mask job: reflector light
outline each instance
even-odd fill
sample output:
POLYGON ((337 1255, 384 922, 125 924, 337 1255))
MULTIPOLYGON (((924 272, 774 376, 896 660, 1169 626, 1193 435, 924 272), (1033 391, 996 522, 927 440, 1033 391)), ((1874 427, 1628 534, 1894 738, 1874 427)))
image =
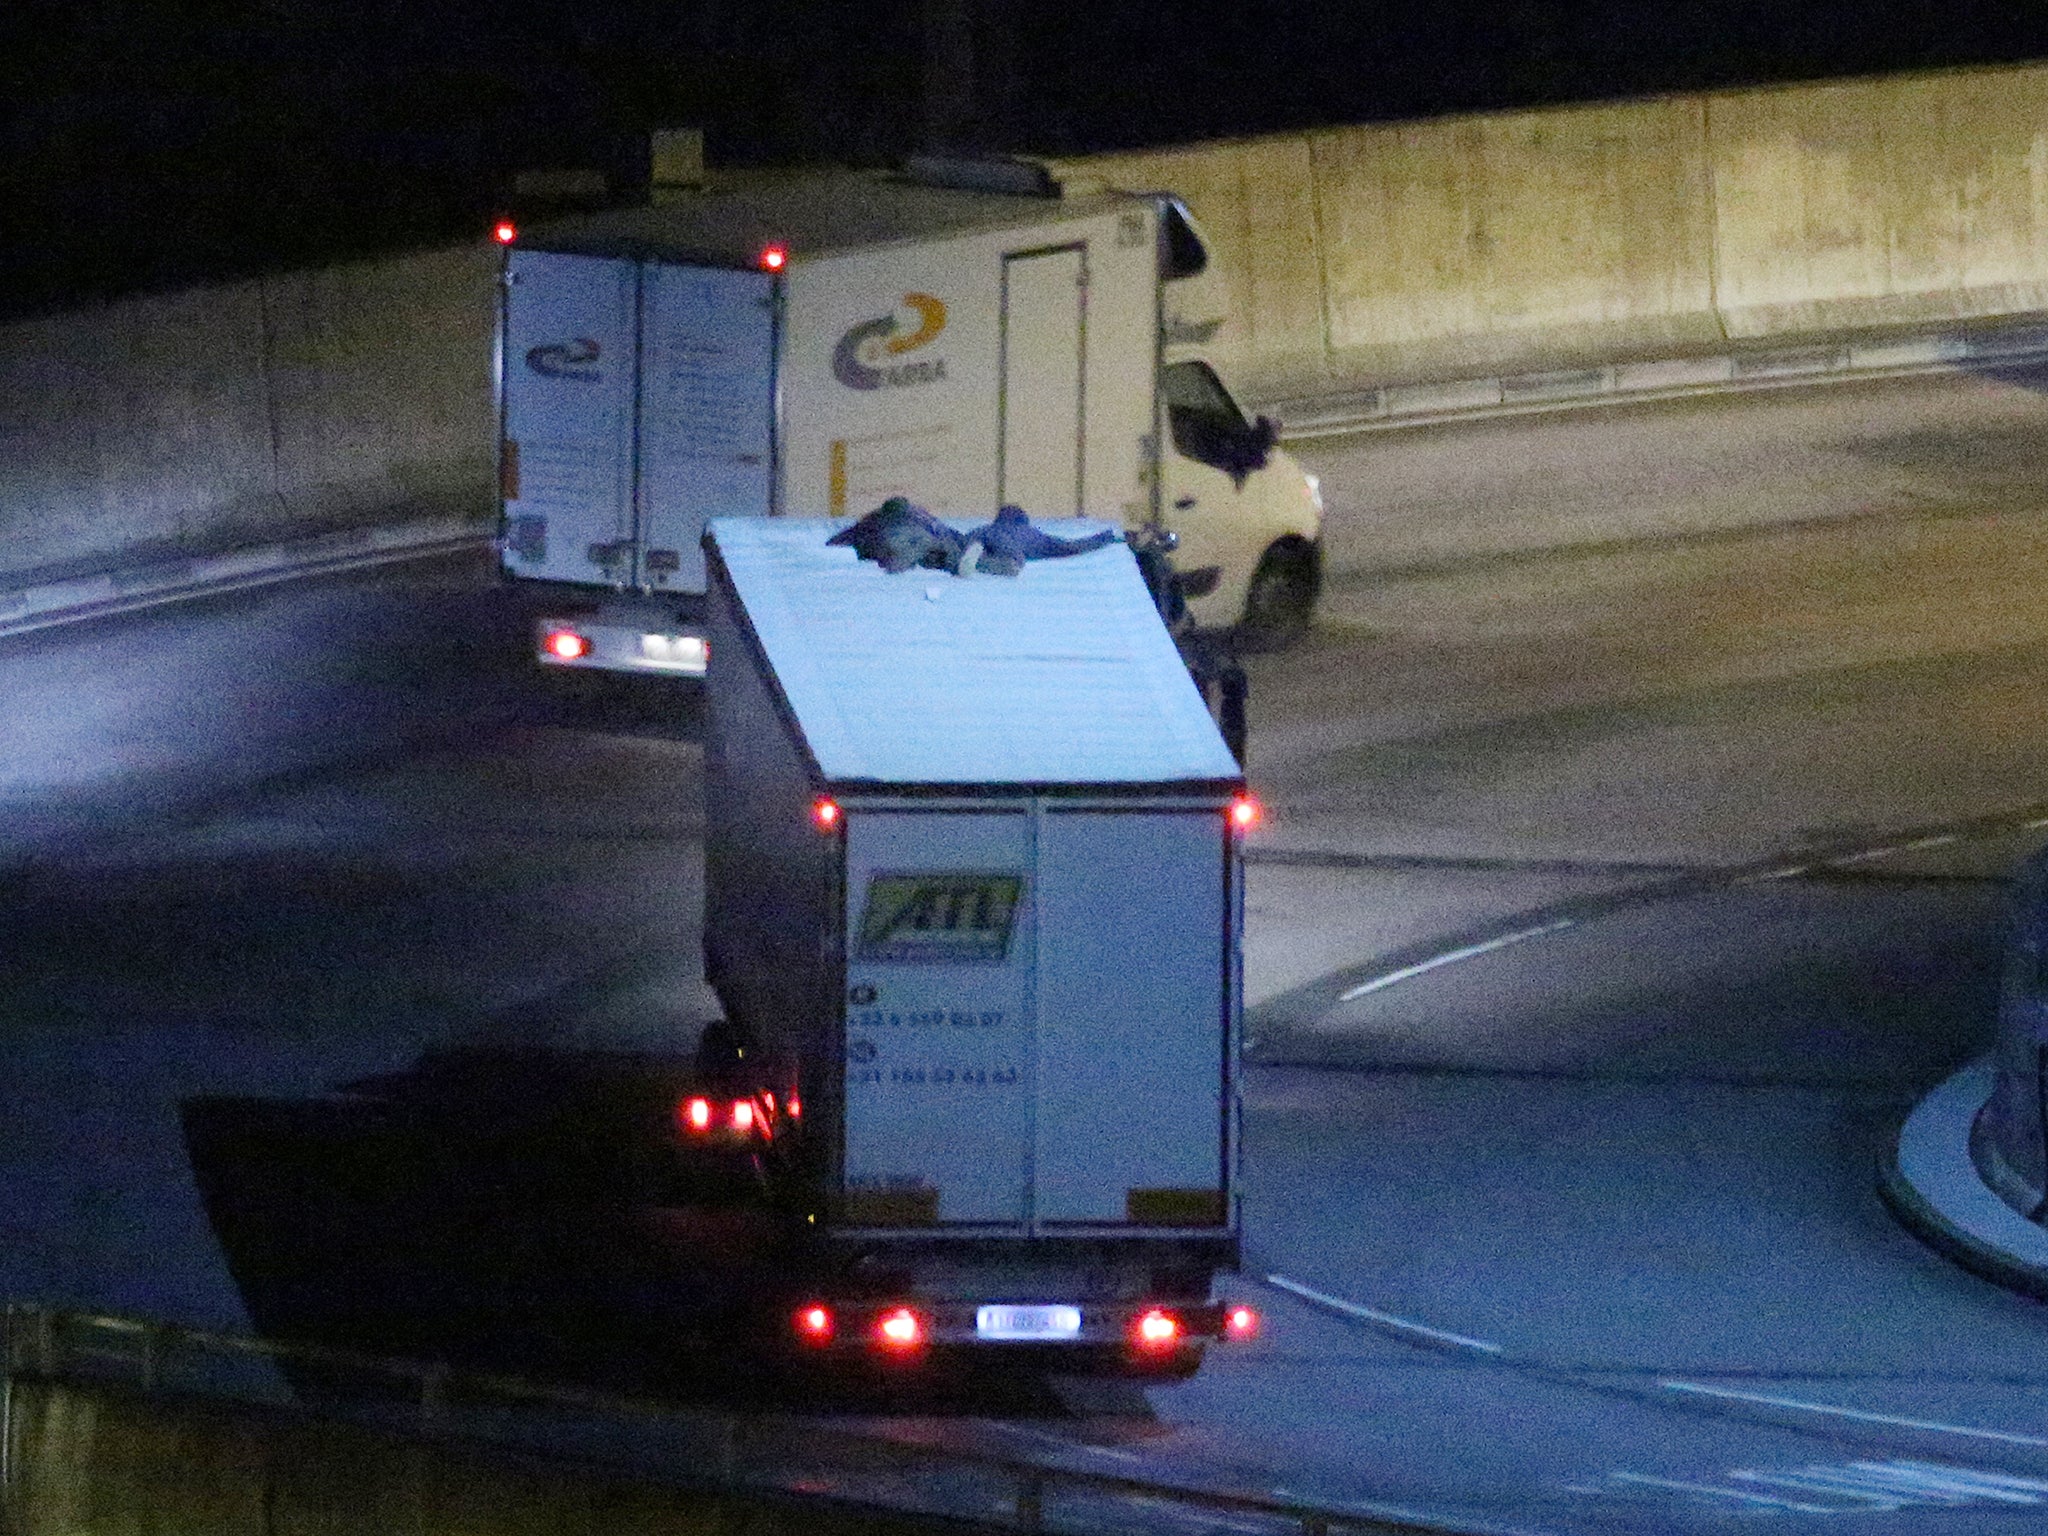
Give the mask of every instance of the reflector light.
POLYGON ((1248 794, 1236 796, 1232 801, 1228 813, 1231 826, 1238 832, 1248 831, 1261 820, 1261 808, 1257 800, 1248 794))
POLYGON ((1227 1311, 1225 1317, 1225 1332, 1230 1339, 1243 1340, 1255 1337, 1259 1329, 1259 1316, 1253 1309, 1245 1306, 1234 1306, 1227 1311))
POLYGON ((788 257, 787 248, 780 244, 771 244, 761 250, 758 260, 762 269, 772 272, 779 272, 785 267, 788 257))
POLYGON ((587 656, 591 650, 591 642, 581 634, 569 629, 556 629, 548 633, 543 644, 550 654, 563 661, 574 661, 587 656))
POLYGON ((834 1319, 830 1308, 820 1304, 814 1304, 799 1309, 794 1318, 794 1326, 800 1337, 815 1343, 827 1342, 834 1334, 834 1319))
POLYGON ((494 226, 493 235, 497 242, 501 244, 511 244, 516 237, 516 226, 509 220, 501 220, 494 226))
POLYGON ((703 1098, 693 1098, 688 1100, 684 1108, 684 1118, 691 1129, 700 1132, 709 1129, 712 1118, 711 1102, 703 1098))
POLYGON ((768 1114, 772 1116, 775 1112, 777 1102, 775 1094, 767 1091, 763 1096, 764 1105, 768 1114))
POLYGON ((731 1123, 734 1130, 744 1132, 752 1130, 755 1122, 755 1106, 749 1101, 742 1100, 734 1103, 731 1110, 731 1123))
POLYGON ((1141 1345, 1154 1348, 1165 1347, 1175 1342, 1180 1333, 1180 1323, 1171 1313, 1155 1308, 1141 1315, 1133 1329, 1134 1338, 1141 1345))
POLYGON ((821 797, 813 803, 812 816, 819 829, 829 831, 835 829, 839 823, 842 813, 838 804, 829 798, 821 797))
POLYGON ((885 1345, 897 1348, 914 1347, 922 1341, 923 1331, 917 1315, 908 1308, 898 1308, 883 1315, 876 1324, 876 1336, 885 1345))

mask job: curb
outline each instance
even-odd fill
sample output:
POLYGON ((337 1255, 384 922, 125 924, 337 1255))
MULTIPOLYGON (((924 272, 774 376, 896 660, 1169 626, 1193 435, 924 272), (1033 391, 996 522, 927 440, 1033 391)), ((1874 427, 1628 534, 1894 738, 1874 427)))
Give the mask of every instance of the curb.
POLYGON ((1969 1153, 1971 1127, 1996 1085, 1995 1065, 1988 1056, 1963 1068, 1922 1098, 1879 1159, 1879 1192, 1896 1217, 1920 1238, 1964 1268, 1998 1285, 2048 1301, 2048 1232, 2011 1209, 1981 1180, 1969 1153))
POLYGON ((1269 402, 1289 440, 1584 407, 1833 382, 1853 382, 1949 371, 1976 365, 2021 366, 2048 358, 2048 327, 2030 323, 2006 328, 1746 350, 1708 357, 1684 357, 1430 383, 1380 386, 1366 390, 1269 402))
POLYGON ((0 638, 198 598, 257 588, 282 582, 488 547, 494 536, 471 520, 443 517, 381 527, 364 528, 197 558, 173 558, 137 567, 0 590, 0 638))

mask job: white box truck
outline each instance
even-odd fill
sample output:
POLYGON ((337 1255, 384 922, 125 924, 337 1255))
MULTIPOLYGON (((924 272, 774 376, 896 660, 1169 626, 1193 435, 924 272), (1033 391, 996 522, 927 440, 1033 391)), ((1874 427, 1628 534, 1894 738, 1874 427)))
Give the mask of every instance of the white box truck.
POLYGON ((516 239, 504 257, 498 372, 501 420, 502 566, 511 578, 548 584, 535 634, 538 659, 553 665, 699 674, 704 670, 702 531, 712 517, 859 516, 898 494, 938 515, 984 520, 1009 503, 1040 520, 1087 516, 1131 528, 1151 521, 1178 535, 1177 564, 1196 624, 1281 644, 1305 627, 1320 586, 1320 490, 1274 442, 1271 423, 1247 420, 1197 345, 1165 343, 1214 331, 1176 307, 1207 258, 1198 234, 1173 198, 1093 190, 1068 196, 1043 168, 1026 162, 921 165, 916 174, 838 174, 763 181, 547 228, 516 239))
POLYGON ((1205 1342, 1253 1327, 1250 1311, 1216 1300, 1213 1277, 1237 1263, 1242 878, 1239 838, 1253 804, 1125 545, 1029 564, 1015 579, 913 570, 893 575, 826 541, 837 525, 822 519, 719 519, 709 527, 706 971, 723 1002, 736 1082, 773 1113, 782 1203, 804 1240, 786 1299, 795 1344, 865 1356, 933 1350, 1017 1359, 1054 1353, 1151 1373, 1193 1370, 1205 1342))

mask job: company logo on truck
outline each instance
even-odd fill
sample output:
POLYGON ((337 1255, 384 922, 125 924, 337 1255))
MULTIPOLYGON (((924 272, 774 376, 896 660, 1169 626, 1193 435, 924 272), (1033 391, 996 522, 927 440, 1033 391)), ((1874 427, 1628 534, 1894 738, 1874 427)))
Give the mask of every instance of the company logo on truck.
POLYGON ((839 339, 833 354, 834 375, 845 387, 862 390, 919 385, 945 380, 945 359, 931 356, 897 361, 905 355, 925 348, 937 339, 946 325, 946 305, 929 293, 905 293, 901 310, 856 324, 839 339), (914 318, 905 324, 905 311, 914 318))
POLYGON ((535 346, 525 353, 525 363, 530 370, 544 377, 591 383, 599 382, 601 375, 594 365, 600 357, 601 347, 595 339, 580 337, 567 342, 535 346))

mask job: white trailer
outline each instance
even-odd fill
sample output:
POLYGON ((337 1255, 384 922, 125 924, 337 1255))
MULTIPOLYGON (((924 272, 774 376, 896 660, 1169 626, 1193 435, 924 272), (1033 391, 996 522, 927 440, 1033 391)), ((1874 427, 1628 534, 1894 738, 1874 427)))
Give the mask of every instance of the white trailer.
POLYGON ((777 1123, 791 1212, 810 1240, 790 1297, 798 1339, 856 1351, 1053 1348, 1145 1370, 1193 1369, 1203 1341, 1246 1329, 1249 1316, 1212 1295, 1213 1275, 1236 1266, 1242 882, 1239 836, 1252 802, 1125 545, 1027 565, 1017 578, 884 571, 827 542, 837 522, 716 520, 709 529, 706 964, 752 1090, 796 1116, 777 1123))
POLYGON ((1009 166, 1011 192, 851 173, 758 183, 523 235, 505 255, 499 358, 503 567, 510 577, 558 587, 535 632, 538 658, 557 665, 694 673, 703 672, 701 533, 712 517, 860 515, 899 493, 938 515, 985 519, 1008 502, 1040 520, 1088 516, 1129 528, 1155 522, 1175 532, 1195 620, 1213 628, 1248 622, 1267 640, 1284 640, 1305 624, 1320 584, 1320 497, 1313 480, 1274 445, 1271 423, 1246 421, 1208 362, 1163 338, 1207 333, 1177 308, 1176 284, 1207 261, 1197 233, 1171 197, 1097 191, 1068 196, 1038 166, 1009 166))

